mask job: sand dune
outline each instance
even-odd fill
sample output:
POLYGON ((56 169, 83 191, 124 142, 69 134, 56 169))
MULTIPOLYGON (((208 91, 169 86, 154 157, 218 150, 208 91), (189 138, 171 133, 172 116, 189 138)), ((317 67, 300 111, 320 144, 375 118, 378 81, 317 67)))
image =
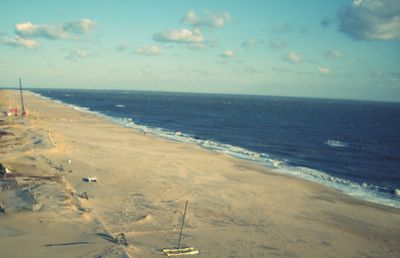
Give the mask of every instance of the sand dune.
MULTIPOLYGON (((369 203, 349 197, 323 186, 271 172, 258 164, 202 149, 195 145, 172 142, 150 135, 144 135, 91 114, 83 113, 64 105, 55 103, 26 93, 26 104, 30 112, 30 118, 0 118, 0 129, 8 134, 0 137, 0 162, 11 168, 14 174, 32 181, 29 187, 20 182, 15 189, 0 191, 0 197, 6 207, 17 206, 24 202, 27 207, 8 212, 0 216, 0 251, 8 257, 160 257, 160 248, 176 246, 185 201, 190 200, 182 243, 200 249, 199 257, 400 257, 400 210, 369 203), (33 201, 26 197, 16 201, 17 191, 26 192, 30 186, 42 208, 34 212, 29 209, 33 201), (129 246, 118 245, 112 237, 121 232, 125 233, 129 246), (98 177, 98 183, 87 183, 81 179, 86 176, 98 177), (86 191, 88 199, 81 198, 86 191)), ((17 105, 18 95, 13 91, 0 91, 0 107, 17 105)))

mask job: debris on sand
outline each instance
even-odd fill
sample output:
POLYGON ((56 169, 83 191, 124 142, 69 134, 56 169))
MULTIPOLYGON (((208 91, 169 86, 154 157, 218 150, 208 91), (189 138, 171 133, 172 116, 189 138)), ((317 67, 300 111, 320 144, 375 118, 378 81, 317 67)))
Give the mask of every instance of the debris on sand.
POLYGON ((128 246, 127 240, 124 233, 120 233, 114 237, 116 243, 120 245, 128 246))
POLYGON ((4 175, 12 173, 11 172, 11 170, 6 167, 2 164, 0 162, 0 175, 4 175))
POLYGON ((98 181, 97 177, 84 177, 83 176, 82 181, 89 183, 93 183, 91 182, 97 183, 98 181))
POLYGON ((0 201, 0 213, 5 213, 5 208, 1 200, 0 201))

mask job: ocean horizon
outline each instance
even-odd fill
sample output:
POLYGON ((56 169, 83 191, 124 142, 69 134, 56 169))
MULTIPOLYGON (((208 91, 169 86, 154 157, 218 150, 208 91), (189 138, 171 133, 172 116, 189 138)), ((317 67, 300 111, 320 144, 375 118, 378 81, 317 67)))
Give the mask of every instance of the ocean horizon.
MULTIPOLYGON (((33 92, 38 91, 50 90, 59 91, 77 90, 82 91, 86 91, 123 92, 150 93, 161 94, 166 93, 164 94, 203 95, 215 95, 238 96, 243 96, 266 97, 273 97, 305 99, 327 100, 348 101, 374 102, 391 103, 400 103, 400 100, 375 99, 357 98, 342 98, 315 96, 306 96, 284 95, 279 95, 243 93, 237 93, 215 92, 197 92, 183 91, 143 90, 130 89, 118 88, 114 89, 96 88, 79 88, 71 87, 73 88, 62 87, 58 88, 42 87, 35 87, 29 86, 24 88, 24 90, 28 90, 33 92)), ((14 86, 1 86, 0 84, 0 89, 9 90, 20 90, 14 86)))

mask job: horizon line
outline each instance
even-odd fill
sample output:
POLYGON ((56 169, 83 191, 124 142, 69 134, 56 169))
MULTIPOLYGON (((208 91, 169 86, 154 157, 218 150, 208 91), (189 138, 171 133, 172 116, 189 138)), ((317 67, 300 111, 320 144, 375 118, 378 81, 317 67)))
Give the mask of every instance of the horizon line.
MULTIPOLYGON (((358 99, 346 98, 341 98, 314 96, 304 96, 282 95, 255 94, 247 93, 235 93, 213 92, 201 92, 179 91, 157 90, 149 90, 127 89, 118 88, 116 89, 92 88, 63 88, 65 87, 60 88, 42 87, 25 87, 24 90, 33 90, 37 89, 50 90, 65 90, 102 91, 124 91, 139 92, 162 93, 189 94, 208 95, 226 95, 241 96, 270 97, 293 98, 312 99, 342 101, 354 101, 373 102, 396 103, 400 103, 400 100, 388 100, 366 99, 362 98, 358 99)), ((0 86, 0 90, 19 90, 19 86, 12 87, 0 86)))

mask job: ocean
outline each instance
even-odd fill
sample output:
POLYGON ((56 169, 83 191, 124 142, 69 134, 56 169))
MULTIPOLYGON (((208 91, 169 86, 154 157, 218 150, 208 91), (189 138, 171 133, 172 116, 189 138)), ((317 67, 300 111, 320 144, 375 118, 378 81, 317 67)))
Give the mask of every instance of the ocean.
POLYGON ((400 189, 400 103, 340 100, 240 95, 202 94, 105 90, 33 89, 32 91, 44 97, 71 105, 76 109, 106 117, 127 127, 153 134, 172 140, 197 144, 205 148, 261 163, 265 166, 279 173, 291 175, 323 184, 358 198, 391 206, 400 207, 400 198, 394 194, 395 189, 400 189))

